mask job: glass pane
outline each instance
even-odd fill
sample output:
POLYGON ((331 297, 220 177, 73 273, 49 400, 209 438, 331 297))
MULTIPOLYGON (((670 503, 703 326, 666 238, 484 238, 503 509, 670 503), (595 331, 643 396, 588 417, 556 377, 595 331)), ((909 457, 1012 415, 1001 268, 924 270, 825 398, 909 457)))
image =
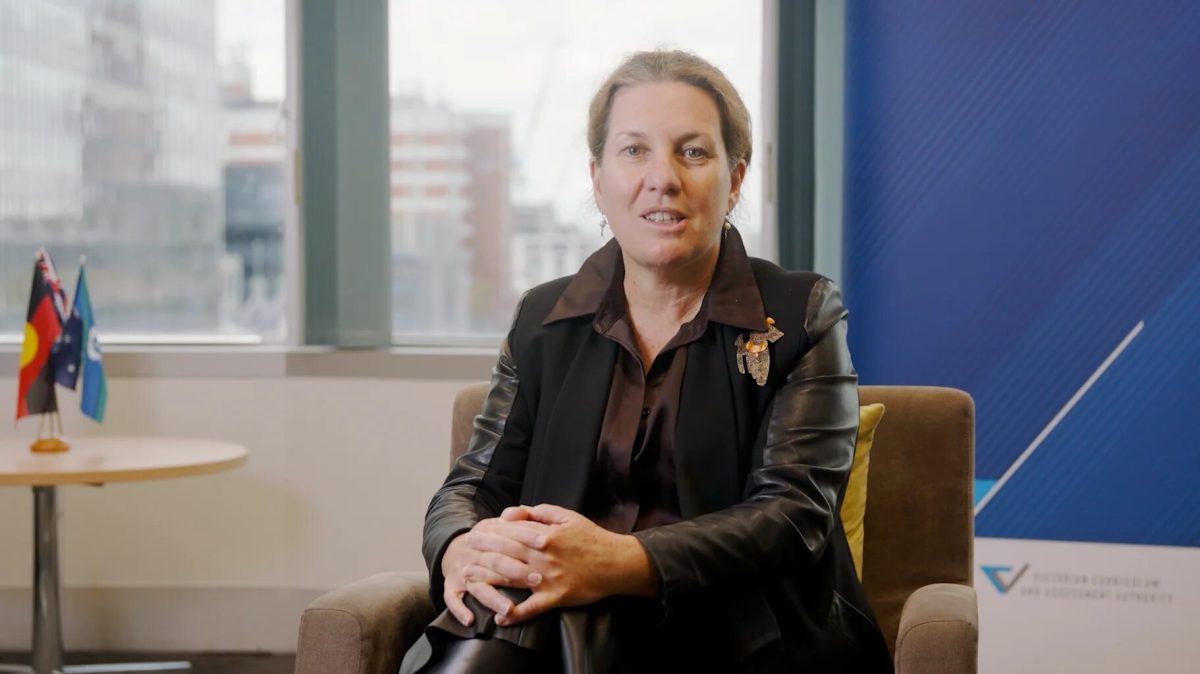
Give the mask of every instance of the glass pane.
POLYGON ((46 246, 71 292, 81 255, 87 255, 89 288, 100 328, 106 337, 220 334, 276 341, 285 337, 281 254, 284 213, 284 120, 281 114, 285 79, 283 0, 204 0, 77 2, 46 0, 0 0, 0 289, 0 333, 19 333, 25 316, 35 249, 46 246))
MULTIPOLYGON (((757 122, 761 105, 762 3, 739 0, 660 0, 650 3, 627 0, 511 0, 501 3, 478 0, 389 0, 392 151, 393 328, 396 341, 417 343, 467 335, 485 336, 491 342, 507 329, 517 297, 532 285, 574 272, 591 252, 604 243, 591 193, 586 138, 586 111, 594 90, 627 53, 641 49, 680 48, 695 52, 721 68, 737 88, 757 122)), ((735 219, 753 255, 759 249, 764 151, 755 125, 755 153, 735 219)))

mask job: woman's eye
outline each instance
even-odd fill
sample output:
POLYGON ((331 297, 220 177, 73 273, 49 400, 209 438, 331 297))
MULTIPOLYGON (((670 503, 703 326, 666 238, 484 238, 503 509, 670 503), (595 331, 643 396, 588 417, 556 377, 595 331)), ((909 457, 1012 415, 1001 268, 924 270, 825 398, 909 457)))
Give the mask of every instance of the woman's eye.
POLYGON ((641 155, 641 148, 637 146, 628 146, 622 150, 623 154, 633 157, 641 155))

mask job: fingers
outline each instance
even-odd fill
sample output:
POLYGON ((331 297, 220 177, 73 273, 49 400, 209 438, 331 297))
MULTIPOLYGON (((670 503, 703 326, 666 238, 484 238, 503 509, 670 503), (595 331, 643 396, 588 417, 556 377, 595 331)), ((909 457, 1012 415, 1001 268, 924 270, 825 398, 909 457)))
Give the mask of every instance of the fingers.
POLYGON ((512 558, 495 553, 482 553, 475 562, 464 569, 464 582, 481 582, 509 587, 528 588, 534 587, 542 581, 542 575, 530 566, 512 558))
POLYGON ((529 520, 528 514, 529 508, 530 507, 521 505, 519 506, 512 506, 504 509, 500 516, 503 519, 509 521, 529 520))
POLYGON ((476 565, 472 565, 464 569, 463 575, 464 581, 464 585, 474 582, 483 583, 495 586, 507 586, 508 579, 496 572, 483 566, 476 565))
POLYGON ((462 625, 470 627, 474 619, 474 615, 464 603, 462 598, 464 593, 462 590, 453 590, 448 588, 444 593, 443 598, 449 611, 462 625))
POLYGON ((530 619, 554 607, 558 600, 554 594, 550 592, 535 591, 532 595, 519 604, 513 607, 505 614, 497 613, 496 623, 502 626, 519 623, 530 619))
POLYGON ((529 547, 522 543, 509 537, 480 530, 469 533, 468 543, 473 550, 482 553, 495 553, 523 561, 527 560, 529 547))
POLYGON ((505 522, 498 520, 486 520, 475 527, 467 536, 467 544, 475 550, 500 553, 522 560, 527 559, 529 549, 538 550, 544 548, 546 541, 545 525, 529 522, 505 522))
POLYGON ((579 517, 578 513, 566 508, 551 504, 540 504, 536 506, 515 506, 507 508, 501 513, 501 519, 508 521, 533 521, 545 524, 563 524, 579 517))
POLYGON ((571 510, 552 504, 540 504, 528 509, 528 517, 533 520, 546 524, 566 524, 582 516, 571 510))
POLYGON ((480 582, 468 582, 466 586, 468 592, 486 607, 495 613, 499 624, 500 618, 508 616, 514 607, 513 602, 497 590, 494 586, 480 582))

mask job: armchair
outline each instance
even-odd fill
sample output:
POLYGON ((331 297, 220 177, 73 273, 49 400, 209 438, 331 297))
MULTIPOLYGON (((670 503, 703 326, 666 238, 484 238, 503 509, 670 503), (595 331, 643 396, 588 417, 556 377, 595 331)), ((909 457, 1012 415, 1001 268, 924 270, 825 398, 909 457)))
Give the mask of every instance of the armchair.
MULTIPOLYGON (((898 674, 974 674, 977 667, 978 622, 976 597, 972 584, 973 532, 972 486, 974 447, 974 409, 971 397, 959 390, 928 387, 861 386, 860 403, 882 402, 888 409, 877 430, 870 459, 864 545, 863 584, 892 653, 898 674)), ((395 674, 404 653, 434 616, 425 573, 382 573, 325 594, 308 606, 301 619, 296 665, 296 674, 395 674)), ((488 385, 478 384, 462 389, 455 400, 451 433, 451 462, 463 452, 488 385)))

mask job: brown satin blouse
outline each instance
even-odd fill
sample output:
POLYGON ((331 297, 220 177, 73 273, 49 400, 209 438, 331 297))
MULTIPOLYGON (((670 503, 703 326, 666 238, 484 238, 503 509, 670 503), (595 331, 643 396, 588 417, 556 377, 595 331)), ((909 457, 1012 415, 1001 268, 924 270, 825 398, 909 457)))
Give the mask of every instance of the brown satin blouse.
POLYGON ((619 247, 611 243, 589 258, 560 298, 545 322, 594 313, 593 330, 620 345, 614 370, 601 431, 581 513, 612 532, 626 533, 681 521, 674 461, 678 405, 685 376, 688 345, 704 336, 712 321, 756 331, 765 329, 762 300, 739 237, 725 237, 710 286, 694 319, 684 323, 646 369, 637 348, 623 287, 624 267, 619 247))

